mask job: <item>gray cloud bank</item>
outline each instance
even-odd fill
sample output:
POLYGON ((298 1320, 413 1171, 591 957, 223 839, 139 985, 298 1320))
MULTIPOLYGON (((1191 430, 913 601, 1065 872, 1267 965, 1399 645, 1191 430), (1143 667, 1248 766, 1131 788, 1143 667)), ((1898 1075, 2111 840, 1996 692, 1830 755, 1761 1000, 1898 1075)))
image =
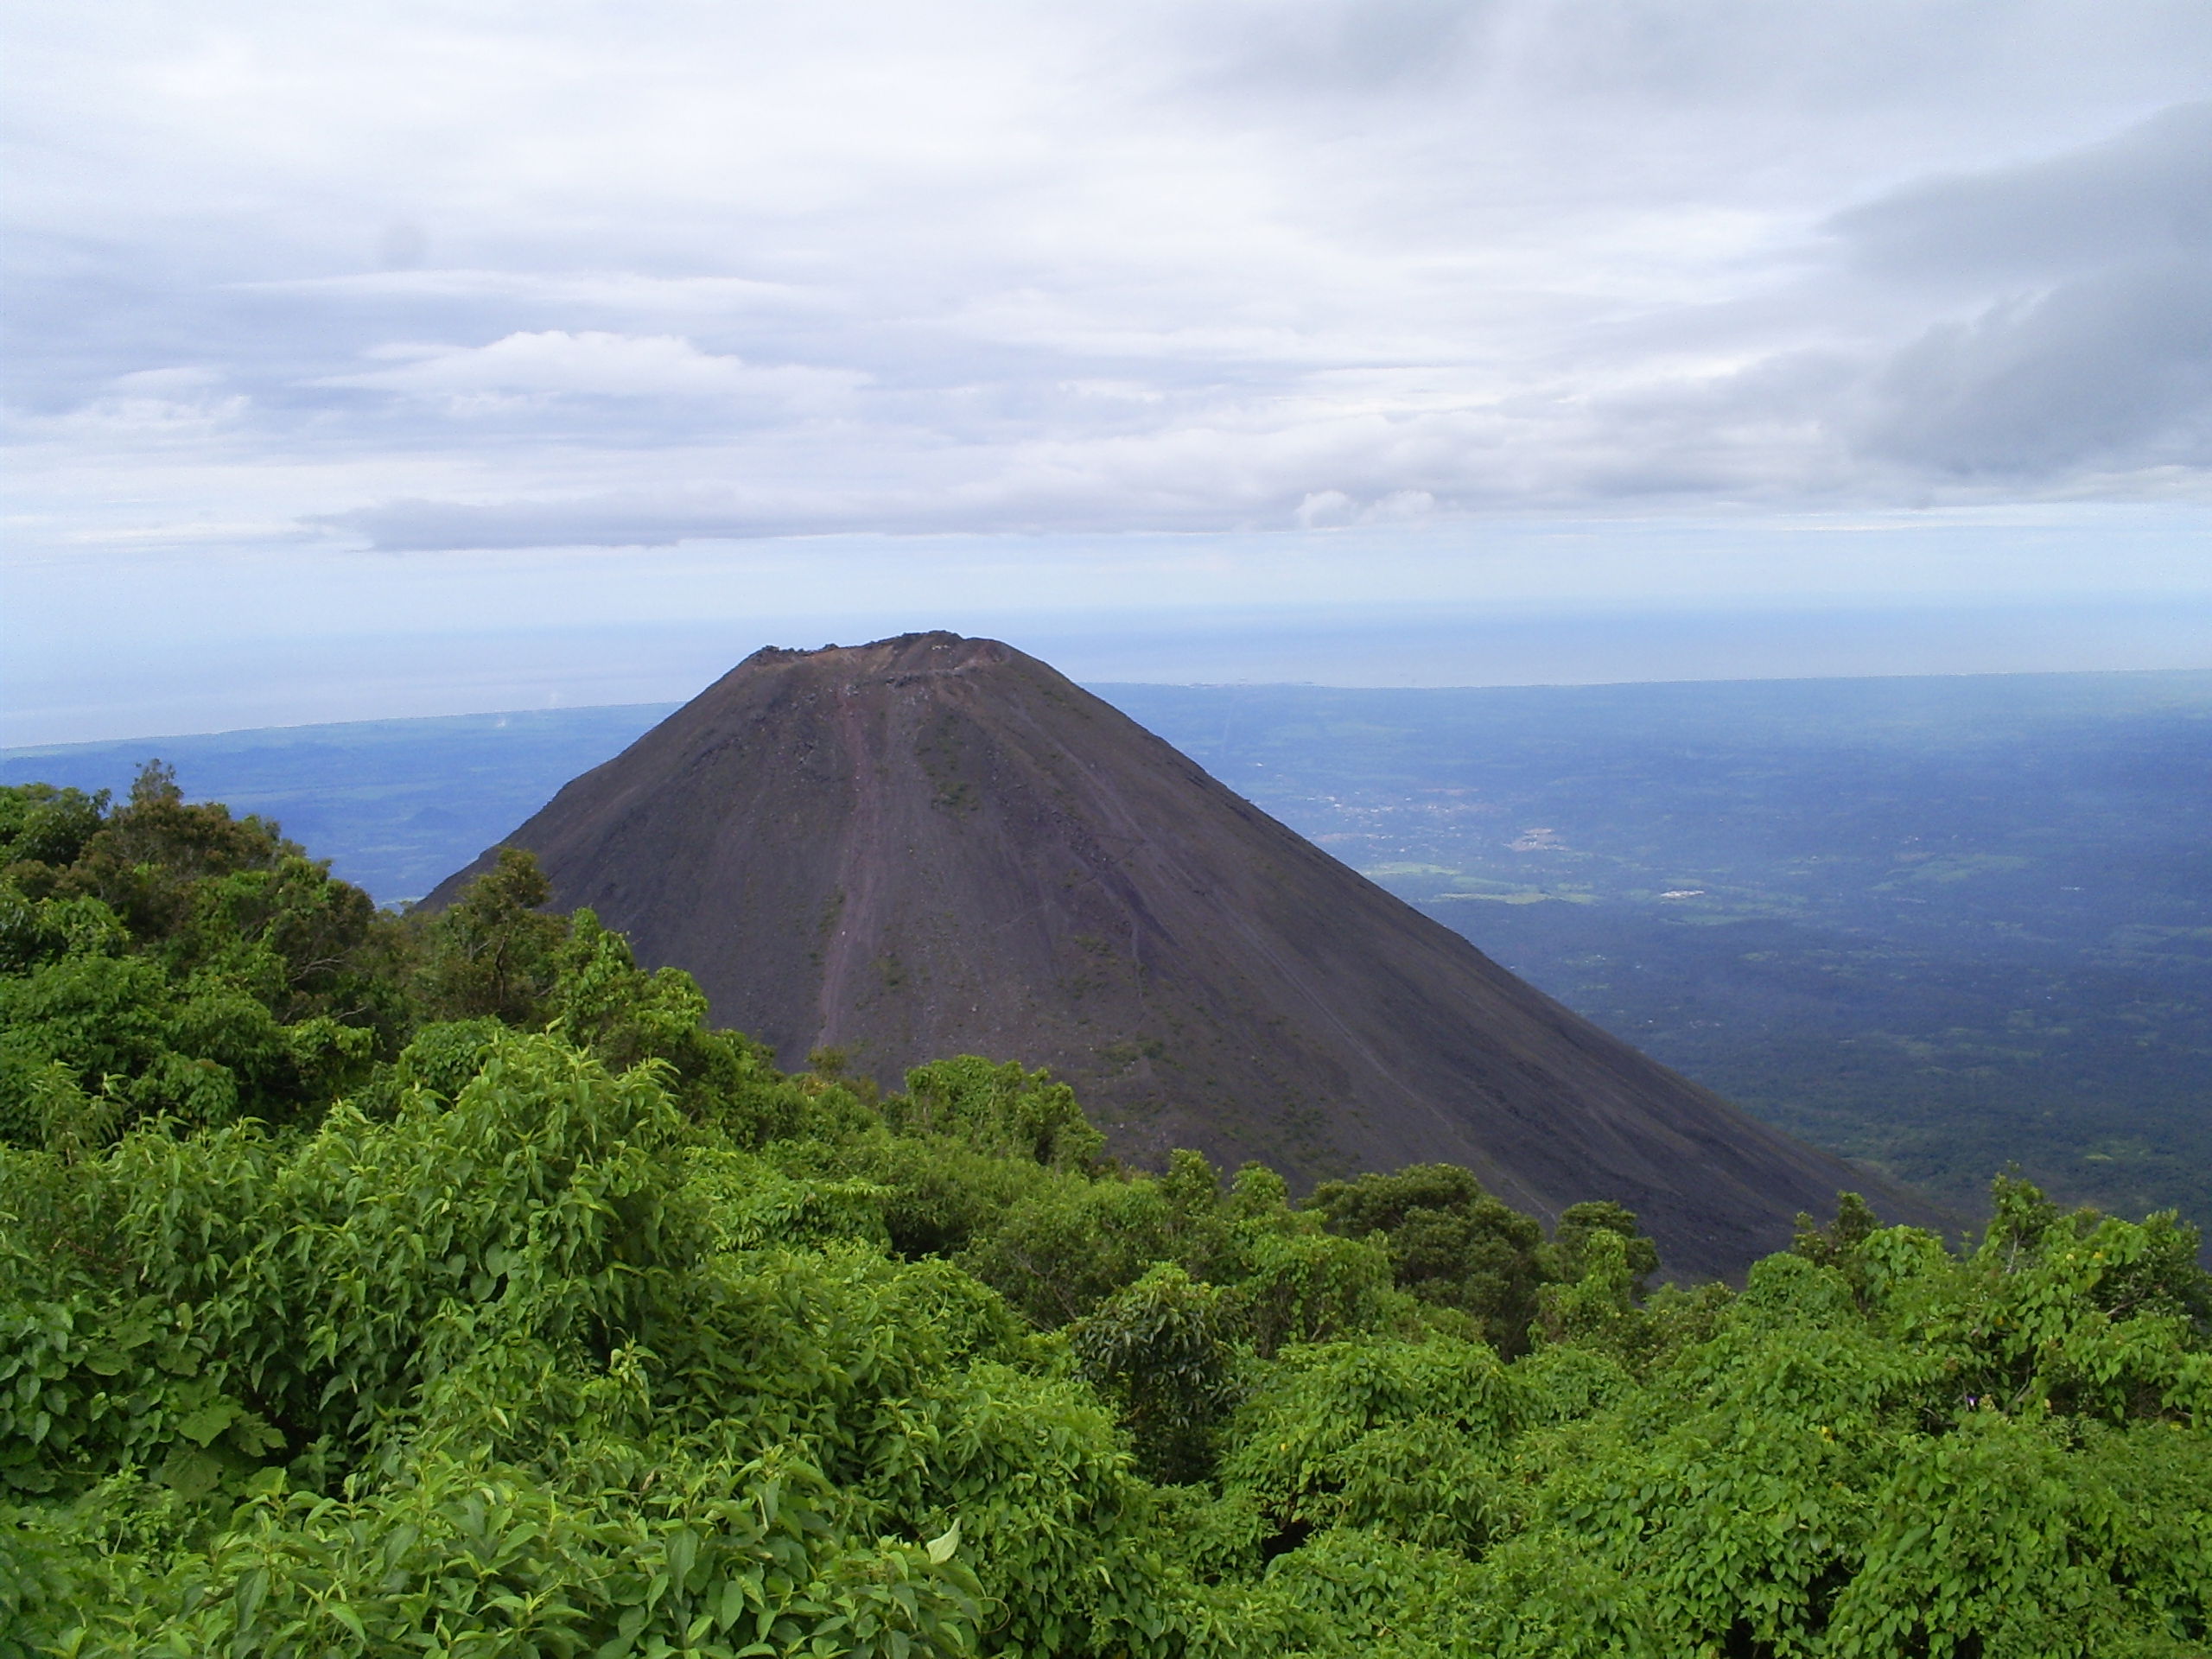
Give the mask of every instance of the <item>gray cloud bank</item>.
POLYGON ((2065 482, 2072 473, 2199 474, 2212 457, 2212 104, 2172 108, 2115 138, 2040 161, 1908 187, 1834 219, 1856 266, 1889 282, 1963 292, 1974 310, 1938 322, 1891 354, 1872 379, 1871 407, 1854 433, 1866 450, 1899 463, 1957 475, 1986 474, 2065 482))
POLYGON ((19 16, 10 404, 18 534, 48 551, 335 537, 387 550, 646 544, 832 532, 1313 530, 1528 512, 2206 499, 2212 472, 2212 16, 2199 4, 1599 4, 1257 3, 1135 8, 1115 19, 1053 8, 658 5, 639 10, 389 7, 366 22, 252 6, 75 8, 35 0, 19 16))

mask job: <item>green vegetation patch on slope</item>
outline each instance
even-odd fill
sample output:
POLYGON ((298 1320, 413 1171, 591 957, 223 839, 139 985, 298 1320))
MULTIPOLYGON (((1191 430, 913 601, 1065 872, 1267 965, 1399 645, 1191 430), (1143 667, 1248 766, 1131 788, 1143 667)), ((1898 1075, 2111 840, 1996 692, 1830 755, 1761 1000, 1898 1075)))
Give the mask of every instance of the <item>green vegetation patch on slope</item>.
POLYGON ((899 1094, 775 1070, 745 1038, 712 1030, 683 975, 643 973, 590 915, 547 916, 535 868, 511 857, 435 919, 377 913, 266 825, 182 803, 156 772, 122 806, 34 789, 0 796, 5 1115, 0 1147, 0 1654, 1980 1655, 2201 1654, 2212 1616, 2212 1301, 2190 1228, 2061 1211, 2024 1182, 1999 1181, 1986 1236, 1961 1254, 1850 1201, 1733 1288, 1643 1288, 1656 1256, 1618 1205, 1575 1205, 1550 1236, 1445 1166, 1332 1183, 1298 1206, 1268 1169, 1218 1173, 1187 1152, 1155 1175, 1116 1167, 1065 1085, 973 1056, 917 1068, 899 1094))

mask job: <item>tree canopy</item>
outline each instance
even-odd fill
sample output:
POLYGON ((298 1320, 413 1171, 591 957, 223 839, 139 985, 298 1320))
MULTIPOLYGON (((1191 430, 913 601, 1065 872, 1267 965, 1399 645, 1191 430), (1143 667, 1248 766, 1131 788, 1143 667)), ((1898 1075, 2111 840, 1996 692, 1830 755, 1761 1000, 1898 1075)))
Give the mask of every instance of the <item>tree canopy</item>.
POLYGON ((2188 1227, 2075 1212, 2000 1179, 1986 1234, 1969 1247, 1881 1222, 1850 1195, 1740 1286, 1648 1287, 1657 1261, 1625 1209, 1595 1198, 1542 1227, 1446 1166, 1326 1184, 1301 1203, 1258 1165, 1224 1176, 1190 1152, 1154 1173, 1120 1166, 1066 1088, 1014 1064, 949 1056, 880 1097, 836 1065, 785 1075, 757 1043, 716 1029, 685 975, 645 971, 588 912, 555 916, 528 855, 512 852, 439 916, 382 913, 268 824, 186 801, 157 768, 122 804, 39 787, 0 791, 0 1654, 1384 1655, 2166 1656, 2205 1652, 2212 1599, 2212 1297, 2188 1227))

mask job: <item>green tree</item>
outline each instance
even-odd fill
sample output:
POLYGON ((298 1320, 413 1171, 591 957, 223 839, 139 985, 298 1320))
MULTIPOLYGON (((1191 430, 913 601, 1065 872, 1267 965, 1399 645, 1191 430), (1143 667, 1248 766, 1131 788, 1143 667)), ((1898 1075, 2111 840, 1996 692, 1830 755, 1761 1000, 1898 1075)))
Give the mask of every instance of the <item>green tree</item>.
POLYGON ((1333 1231, 1354 1237, 1382 1235, 1398 1286, 1427 1301, 1465 1312, 1478 1321, 1485 1338, 1503 1354, 1524 1352, 1538 1287, 1545 1276, 1539 1253, 1543 1236, 1539 1224, 1489 1195, 1471 1173, 1456 1166, 1435 1164, 1319 1185, 1309 1201, 1333 1231))
POLYGON ((1180 1482, 1199 1478, 1211 1470, 1213 1430, 1233 1402, 1232 1315, 1221 1292, 1172 1263, 1161 1263, 1067 1327, 1068 1340, 1083 1375, 1116 1403, 1137 1448, 1140 1466, 1154 1480, 1180 1482))
POLYGON ((1018 1063, 995 1064, 973 1055, 925 1064, 906 1072, 906 1093, 885 1102, 885 1116, 893 1127, 908 1132, 959 1137, 981 1150, 1028 1158, 1046 1167, 1081 1171, 1092 1169, 1103 1154, 1103 1138, 1085 1119, 1071 1087, 1052 1081, 1046 1071, 1027 1072, 1018 1063))
POLYGON ((276 825, 254 817, 235 818, 219 803, 186 803, 172 767, 149 760, 135 779, 126 803, 105 817, 54 885, 58 894, 97 896, 117 913, 134 938, 143 942, 163 940, 176 932, 189 913, 197 884, 208 878, 273 868, 287 855, 302 855, 302 849, 283 839, 276 825))
POLYGON ((33 899, 49 897, 60 873, 73 864, 104 823, 111 797, 105 790, 91 796, 73 788, 60 789, 41 784, 0 787, 0 876, 33 899))
POLYGON ((568 918, 543 912, 551 889, 534 855, 524 849, 502 847, 493 866, 467 884, 453 903, 430 920, 427 929, 420 980, 422 1002, 433 1017, 451 1020, 493 1018, 514 1026, 540 1026, 549 1016, 548 1002, 560 970, 560 950, 571 931, 568 918))
POLYGON ((1628 1284, 1630 1296, 1639 1300, 1648 1293, 1649 1278, 1658 1269, 1659 1261, 1656 1243, 1642 1233, 1633 1211, 1613 1201, 1586 1201, 1569 1205, 1563 1211, 1550 1242, 1538 1255, 1548 1278, 1569 1285, 1584 1279, 1591 1266, 1590 1252, 1598 1234, 1609 1234, 1621 1242, 1621 1256, 1629 1274, 1628 1284))

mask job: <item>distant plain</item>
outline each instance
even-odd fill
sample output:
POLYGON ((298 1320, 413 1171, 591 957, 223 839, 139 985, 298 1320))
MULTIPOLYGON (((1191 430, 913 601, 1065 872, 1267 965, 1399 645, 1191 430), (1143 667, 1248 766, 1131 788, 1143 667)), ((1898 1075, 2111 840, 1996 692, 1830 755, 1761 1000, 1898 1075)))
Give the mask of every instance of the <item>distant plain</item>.
MULTIPOLYGON (((1768 1121, 1964 1204, 2012 1163, 2063 1197, 2133 1215, 2167 1206, 2212 1224, 2212 673, 2195 671, 1428 690, 1109 684, 1094 689, 1246 796, 1576 1009, 1768 1121)), ((675 705, 636 705, 291 728, 0 752, 0 779, 122 790, 143 759, 171 761, 188 794, 266 816, 386 904, 416 898, 535 810, 568 779, 615 753, 675 705)))

